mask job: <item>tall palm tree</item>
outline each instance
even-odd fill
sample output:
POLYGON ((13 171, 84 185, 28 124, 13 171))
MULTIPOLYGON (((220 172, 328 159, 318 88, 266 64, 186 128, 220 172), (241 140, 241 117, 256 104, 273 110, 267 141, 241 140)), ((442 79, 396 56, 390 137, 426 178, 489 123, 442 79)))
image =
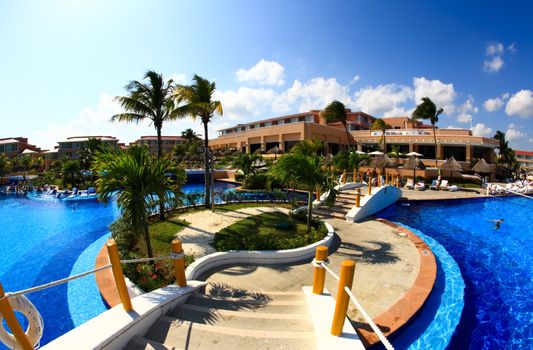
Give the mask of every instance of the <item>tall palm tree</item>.
POLYGON ((371 131, 372 130, 382 131, 382 135, 380 143, 382 143, 383 147, 383 152, 387 153, 386 152, 386 133, 385 135, 386 130, 390 128, 390 125, 386 123, 383 119, 377 119, 372 123, 371 127, 371 131))
POLYGON ((422 102, 416 107, 411 116, 411 120, 416 121, 420 119, 424 119, 429 120, 433 127, 433 131, 435 150, 435 166, 438 167, 437 141, 436 136, 436 124, 438 121, 438 116, 444 111, 443 108, 439 108, 438 111, 434 102, 428 97, 423 97, 422 102))
POLYGON ((149 258, 154 256, 150 240, 149 223, 148 219, 152 202, 156 195, 159 202, 168 203, 173 196, 179 195, 180 180, 175 181, 167 174, 175 174, 177 179, 183 180, 185 176, 183 169, 178 168, 173 161, 165 158, 157 159, 151 158, 148 149, 143 146, 136 145, 129 148, 125 151, 103 150, 96 154, 92 168, 94 172, 100 174, 96 182, 100 199, 106 204, 115 194, 117 198, 117 204, 121 211, 122 216, 132 228, 134 237, 143 236, 149 258))
POLYGON ((246 180, 250 174, 255 174, 254 162, 262 160, 261 155, 254 153, 250 154, 244 153, 241 154, 234 160, 233 165, 235 168, 242 171, 244 176, 244 180, 246 180))
POLYGON ((186 139, 189 144, 196 140, 198 140, 200 136, 194 131, 190 128, 187 129, 181 133, 182 137, 186 139))
POLYGON ((320 153, 326 147, 326 143, 324 141, 317 139, 306 139, 299 142, 291 149, 291 153, 299 153, 304 154, 310 156, 314 156, 320 153))
POLYGON ((313 193, 318 187, 323 188, 327 181, 327 173, 323 170, 321 157, 314 155, 309 155, 296 152, 291 152, 281 157, 272 167, 270 171, 274 177, 285 183, 292 182, 299 188, 307 191, 308 193, 307 233, 311 229, 313 205, 313 193))
POLYGON ((347 116, 346 109, 343 103, 337 100, 335 100, 325 107, 325 108, 321 115, 328 123, 339 122, 344 126, 346 132, 348 145, 348 151, 351 146, 351 136, 348 130, 347 121, 347 116))
MULTIPOLYGON (((143 78, 149 80, 145 83, 134 80, 129 82, 125 89, 129 92, 128 96, 119 96, 115 97, 116 101, 124 108, 126 112, 117 114, 111 117, 111 121, 139 122, 146 120, 150 120, 157 132, 157 157, 159 160, 162 156, 162 149, 161 132, 164 122, 174 120, 182 116, 182 109, 178 107, 179 103, 173 96, 175 86, 171 79, 165 82, 162 75, 150 70, 148 70, 143 78)), ((160 219, 164 220, 164 204, 160 202, 160 219)))
POLYGON ((193 78, 193 83, 188 86, 182 85, 177 87, 175 93, 176 98, 185 102, 183 108, 184 112, 193 118, 200 118, 204 128, 204 156, 205 178, 205 202, 206 208, 210 206, 211 179, 210 168, 209 144, 208 131, 208 125, 211 121, 215 113, 222 115, 223 111, 221 102, 213 99, 213 95, 216 89, 216 84, 195 74, 193 78))

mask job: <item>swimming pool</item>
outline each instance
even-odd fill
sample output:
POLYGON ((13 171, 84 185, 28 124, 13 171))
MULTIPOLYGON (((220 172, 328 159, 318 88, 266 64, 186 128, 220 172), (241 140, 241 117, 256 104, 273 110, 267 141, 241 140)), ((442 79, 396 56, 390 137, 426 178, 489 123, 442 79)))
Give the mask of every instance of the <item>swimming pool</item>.
MULTIPOLYGON (((448 252, 458 264, 465 283, 464 296, 464 307, 459 323, 448 346, 451 349, 520 349, 533 348, 533 226, 530 221, 533 210, 533 200, 529 198, 517 197, 494 198, 444 201, 411 201, 408 206, 398 203, 383 210, 377 216, 408 225, 437 240, 448 252), (505 219, 500 228, 495 227, 494 219, 505 219)), ((441 348, 436 343, 433 349, 441 348)))
MULTIPOLYGON (((95 200, 68 201, 51 198, 38 200, 21 196, 0 194, 0 214, 1 218, 0 241, 0 255, 2 259, 0 266, 0 279, 6 292, 17 291, 86 271, 94 268, 96 256, 109 236, 108 227, 119 215, 119 211, 114 202, 110 202, 107 206, 95 200)), ((41 346, 108 309, 97 290, 94 274, 68 283, 28 295, 43 317, 45 324, 41 346)), ((202 184, 190 183, 181 188, 186 193, 204 191, 202 184)), ((236 184, 215 182, 215 191, 220 192, 230 191, 236 184)), ((0 349, 7 349, 0 342, 0 349)))

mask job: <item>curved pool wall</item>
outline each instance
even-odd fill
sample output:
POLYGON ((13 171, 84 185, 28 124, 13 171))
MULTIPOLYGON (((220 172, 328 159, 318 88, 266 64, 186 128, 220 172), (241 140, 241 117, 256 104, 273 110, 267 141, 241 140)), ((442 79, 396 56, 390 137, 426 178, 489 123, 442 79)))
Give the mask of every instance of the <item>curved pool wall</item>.
POLYGON ((448 252, 458 264, 465 283, 464 307, 461 318, 449 345, 449 349, 533 349, 532 323, 533 317, 533 226, 530 221, 533 210, 533 202, 532 198, 516 197, 501 197, 444 201, 411 201, 407 203, 397 203, 377 214, 377 216, 412 227, 437 240, 448 252), (505 219, 499 229, 495 227, 494 219, 505 219))
POLYGON ((459 322, 464 305, 464 289, 465 285, 458 265, 442 245, 434 239, 411 227, 397 222, 397 224, 404 226, 426 242, 436 258, 437 266, 437 277, 431 293, 424 305, 412 319, 397 332, 389 338, 396 350, 420 350, 430 348, 434 350, 446 349, 459 322))

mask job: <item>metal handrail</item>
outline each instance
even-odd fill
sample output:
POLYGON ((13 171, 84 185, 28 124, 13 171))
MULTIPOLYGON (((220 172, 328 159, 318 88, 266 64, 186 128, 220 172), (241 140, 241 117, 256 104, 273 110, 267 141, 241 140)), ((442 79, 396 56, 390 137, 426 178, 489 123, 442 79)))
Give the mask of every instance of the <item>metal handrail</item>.
MULTIPOLYGON (((359 311, 363 316, 374 332, 375 332, 379 339, 387 350, 394 350, 394 348, 382 332, 381 330, 375 323, 370 316, 355 297, 350 288, 344 286, 344 289, 348 295, 359 311)), ((315 262, 327 271, 334 278, 338 281, 340 281, 340 277, 333 272, 330 268, 328 268, 326 262, 315 262)))

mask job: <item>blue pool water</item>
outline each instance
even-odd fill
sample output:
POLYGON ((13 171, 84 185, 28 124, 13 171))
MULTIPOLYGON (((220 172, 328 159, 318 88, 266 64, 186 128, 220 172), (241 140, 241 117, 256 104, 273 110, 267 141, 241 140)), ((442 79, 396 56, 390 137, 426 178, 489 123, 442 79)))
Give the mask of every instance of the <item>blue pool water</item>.
MULTIPOLYGON (((376 215, 417 229, 439 242, 448 252, 458 264, 465 283, 464 308, 458 325, 448 346, 449 349, 533 349, 533 226, 531 222, 533 207, 533 199, 520 197, 494 198, 446 201, 409 202, 409 207, 398 202, 376 215), (500 228, 496 230, 493 219, 505 219, 500 228)), ((441 348, 429 343, 428 346, 434 349, 441 348)))
MULTIPOLYGON (((83 272, 94 268, 96 256, 106 240, 109 236, 108 227, 119 215, 119 211, 114 202, 105 205, 95 200, 66 201, 49 198, 45 200, 0 194, 0 256, 2 260, 0 266, 0 279, 6 291, 17 291, 83 272)), ((41 346, 108 309, 97 290, 94 274, 86 277, 52 288, 27 295, 43 316, 45 324, 41 346)), ((184 192, 204 192, 203 184, 190 183, 182 187, 184 192)), ((229 191, 237 185, 217 182, 215 190, 219 192, 229 191)), ((6 349, 0 342, 0 349, 6 349)))

